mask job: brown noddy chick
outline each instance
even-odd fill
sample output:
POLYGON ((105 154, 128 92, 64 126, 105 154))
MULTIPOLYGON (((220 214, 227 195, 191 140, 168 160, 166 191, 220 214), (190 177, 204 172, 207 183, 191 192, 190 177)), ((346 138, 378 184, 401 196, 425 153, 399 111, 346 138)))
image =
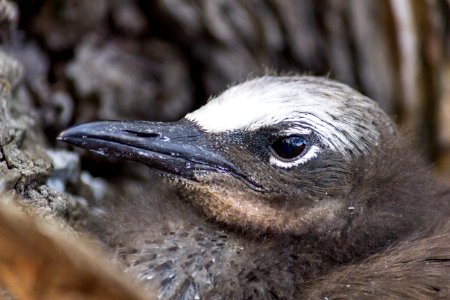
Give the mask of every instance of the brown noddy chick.
MULTIPOLYGON (((428 179, 428 174, 403 141, 393 123, 375 102, 344 85, 327 79, 307 76, 281 77, 264 76, 232 87, 178 122, 168 123, 140 121, 107 121, 82 124, 61 133, 59 140, 105 155, 128 159, 148 165, 177 185, 185 206, 169 213, 173 219, 162 221, 176 225, 174 230, 157 230, 161 225, 160 211, 150 212, 146 221, 132 226, 134 234, 119 234, 122 256, 139 278, 161 298, 206 299, 211 298, 299 298, 305 286, 313 284, 315 278, 329 274, 339 265, 354 264, 374 253, 379 253, 395 242, 405 241, 448 217, 448 202, 438 199, 436 190, 428 179)), ((169 201, 163 197, 152 202, 164 202, 169 201)), ((440 280, 450 279, 449 274, 440 280)))

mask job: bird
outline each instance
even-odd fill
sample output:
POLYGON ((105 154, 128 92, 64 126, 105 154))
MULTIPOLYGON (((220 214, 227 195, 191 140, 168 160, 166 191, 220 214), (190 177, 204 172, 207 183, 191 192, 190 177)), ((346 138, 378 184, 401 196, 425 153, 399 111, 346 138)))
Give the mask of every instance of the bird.
POLYGON ((198 109, 175 122, 127 121, 99 121, 81 124, 61 132, 59 140, 105 156, 131 160, 148 166, 165 181, 144 197, 122 200, 118 208, 110 210, 98 223, 105 228, 104 240, 115 248, 124 265, 126 273, 140 281, 148 293, 163 299, 330 299, 342 297, 406 297, 430 298, 449 296, 450 268, 450 193, 447 187, 436 183, 427 165, 417 153, 421 145, 408 139, 376 102, 344 84, 324 77, 306 76, 265 76, 248 80, 230 87, 198 109), (409 276, 423 273, 430 276, 409 276))

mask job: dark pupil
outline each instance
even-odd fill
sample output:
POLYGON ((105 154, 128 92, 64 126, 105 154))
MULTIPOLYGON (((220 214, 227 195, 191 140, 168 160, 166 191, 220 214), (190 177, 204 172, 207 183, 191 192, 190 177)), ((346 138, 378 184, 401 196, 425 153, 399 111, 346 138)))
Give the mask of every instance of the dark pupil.
POLYGON ((290 136, 292 137, 287 137, 279 139, 271 146, 274 152, 280 157, 284 159, 292 159, 302 154, 306 147, 307 143, 305 138, 297 136, 290 136))

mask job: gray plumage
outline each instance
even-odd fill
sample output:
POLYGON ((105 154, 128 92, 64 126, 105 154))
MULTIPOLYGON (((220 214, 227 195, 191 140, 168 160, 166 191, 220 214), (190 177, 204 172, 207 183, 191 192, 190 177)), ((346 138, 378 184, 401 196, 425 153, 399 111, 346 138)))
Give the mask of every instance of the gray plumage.
POLYGON ((445 224, 449 218, 449 193, 434 184, 426 167, 414 153, 415 144, 407 142, 400 136, 392 122, 374 102, 346 86, 324 78, 308 77, 263 77, 233 87, 181 121, 173 123, 129 122, 101 122, 78 126, 63 133, 61 140, 101 153, 133 160, 150 165, 175 186, 174 190, 153 188, 148 198, 128 196, 115 207, 110 208, 106 217, 96 222, 97 231, 106 243, 116 248, 129 273, 141 280, 149 292, 161 298, 203 299, 286 299, 304 297, 386 296, 386 290, 393 294, 429 297, 448 294, 448 283, 450 279, 450 230, 445 224), (284 148, 293 136, 303 152, 286 160, 275 153, 280 139, 284 148), (376 276, 388 276, 388 272, 370 273, 391 261, 404 284, 394 284, 389 288, 390 281, 376 276), (434 273, 433 282, 401 275, 413 271, 434 273), (350 287, 340 281, 340 274, 352 274, 350 287), (383 284, 369 288, 374 280, 383 284), (427 241, 429 248, 424 247, 420 241, 427 241), (428 259, 432 264, 419 263, 428 259))

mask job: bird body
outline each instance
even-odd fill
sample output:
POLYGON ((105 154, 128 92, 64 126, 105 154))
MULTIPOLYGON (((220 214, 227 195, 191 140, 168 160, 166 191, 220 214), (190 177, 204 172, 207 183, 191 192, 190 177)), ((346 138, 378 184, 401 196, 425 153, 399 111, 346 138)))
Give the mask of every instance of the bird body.
MULTIPOLYGON (((447 289, 441 282, 450 282, 450 242, 448 226, 438 225, 449 220, 449 196, 433 183, 426 167, 411 149, 415 145, 405 142, 390 119, 375 102, 344 85, 327 79, 307 76, 280 77, 266 76, 234 86, 178 122, 164 123, 140 121, 126 122, 97 122, 80 125, 62 133, 60 140, 106 155, 123 158, 147 164, 175 186, 174 193, 165 191, 146 198, 121 203, 97 223, 109 232, 103 236, 107 243, 116 247, 128 270, 144 282, 149 292, 165 298, 198 299, 202 298, 233 299, 249 298, 286 299, 318 295, 318 291, 328 291, 326 297, 332 298, 334 292, 327 287, 327 276, 337 289, 339 281, 333 275, 346 265, 358 272, 358 264, 365 273, 380 266, 386 249, 401 241, 411 257, 426 258, 425 247, 408 248, 408 243, 439 234, 439 239, 430 239, 430 249, 439 248, 441 263, 430 266, 440 274, 436 283, 441 294, 447 289), (377 253, 378 257, 364 264, 366 259, 377 253)), ((412 287, 405 282, 405 288, 418 290, 418 295, 437 295, 430 291, 437 287, 412 287)), ((393 249, 385 255, 391 255, 401 273, 402 256, 393 249)), ((361 274, 359 286, 371 283, 366 274, 361 274)))

